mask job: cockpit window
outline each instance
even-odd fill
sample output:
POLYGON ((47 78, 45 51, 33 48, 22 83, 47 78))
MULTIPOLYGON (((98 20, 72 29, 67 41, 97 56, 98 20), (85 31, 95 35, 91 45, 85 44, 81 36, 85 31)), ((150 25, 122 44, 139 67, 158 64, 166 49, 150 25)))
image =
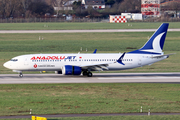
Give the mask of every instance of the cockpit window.
POLYGON ((14 61, 14 62, 19 60, 17 59, 12 59, 9 61, 14 61))

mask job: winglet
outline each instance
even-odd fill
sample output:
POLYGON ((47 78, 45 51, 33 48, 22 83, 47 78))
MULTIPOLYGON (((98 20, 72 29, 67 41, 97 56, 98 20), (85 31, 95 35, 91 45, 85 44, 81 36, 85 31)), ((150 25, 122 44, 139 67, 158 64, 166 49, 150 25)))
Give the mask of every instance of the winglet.
POLYGON ((96 54, 97 50, 96 48, 93 53, 94 54, 96 54))
POLYGON ((123 65, 125 65, 122 61, 124 56, 126 52, 124 52, 117 61, 119 63, 123 65))

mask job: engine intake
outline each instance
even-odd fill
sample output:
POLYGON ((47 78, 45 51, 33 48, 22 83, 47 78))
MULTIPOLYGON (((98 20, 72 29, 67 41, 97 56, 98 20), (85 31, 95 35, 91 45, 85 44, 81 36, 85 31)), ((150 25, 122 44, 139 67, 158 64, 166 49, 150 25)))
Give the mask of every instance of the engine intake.
POLYGON ((62 67, 62 74, 67 75, 80 75, 81 73, 81 67, 68 65, 64 65, 66 66, 62 67))

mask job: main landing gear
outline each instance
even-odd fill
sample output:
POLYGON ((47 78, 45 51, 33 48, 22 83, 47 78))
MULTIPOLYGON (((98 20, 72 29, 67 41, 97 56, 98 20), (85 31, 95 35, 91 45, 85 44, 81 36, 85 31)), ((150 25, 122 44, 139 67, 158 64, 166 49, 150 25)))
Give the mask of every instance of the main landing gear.
POLYGON ((88 71, 83 71, 83 76, 92 77, 92 73, 88 71))
POLYGON ((91 72, 87 72, 87 76, 90 77, 92 77, 92 73, 91 72))
POLYGON ((22 78, 23 76, 23 74, 21 73, 19 73, 19 77, 22 78))

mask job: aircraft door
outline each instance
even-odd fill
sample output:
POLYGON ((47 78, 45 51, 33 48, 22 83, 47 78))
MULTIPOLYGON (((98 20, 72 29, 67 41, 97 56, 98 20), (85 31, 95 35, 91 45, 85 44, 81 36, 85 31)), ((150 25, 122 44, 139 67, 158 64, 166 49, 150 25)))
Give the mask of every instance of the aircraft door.
POLYGON ((142 56, 139 56, 138 59, 138 65, 141 66, 142 64, 142 56))
POLYGON ((29 59, 25 58, 24 65, 28 66, 26 65, 28 65, 28 60, 29 59))

